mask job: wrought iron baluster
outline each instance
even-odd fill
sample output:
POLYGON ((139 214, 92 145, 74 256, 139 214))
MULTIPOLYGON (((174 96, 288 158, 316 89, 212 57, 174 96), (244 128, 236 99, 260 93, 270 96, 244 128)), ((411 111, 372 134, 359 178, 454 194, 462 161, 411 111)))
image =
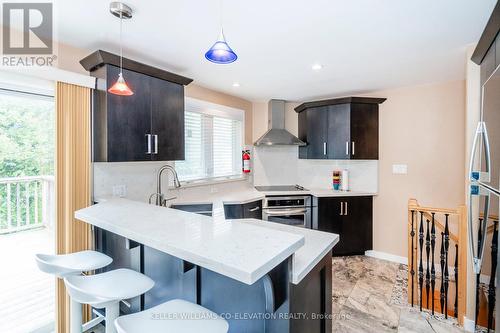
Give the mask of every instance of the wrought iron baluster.
POLYGON ((420 215, 421 213, 419 232, 419 237, 420 257, 418 270, 419 272, 419 279, 420 299, 420 311, 422 311, 423 291, 423 248, 424 238, 423 217, 423 213, 421 210, 420 215))
MULTIPOLYGON (((475 326, 477 326, 477 322, 479 313, 479 304, 480 284, 480 273, 479 273, 477 274, 476 275, 476 286, 475 313, 475 326)), ((482 231, 481 224, 482 226, 482 218, 479 218, 478 235, 478 254, 479 252, 481 247, 482 231)))
POLYGON ((488 327, 487 325, 488 333, 492 329, 493 321, 493 313, 495 302, 496 297, 495 282, 495 277, 497 265, 498 236, 497 231, 498 221, 494 221, 494 226, 492 238, 491 253, 491 263, 490 278, 488 292, 488 327))
POLYGON ((413 308, 414 304, 414 277, 415 273, 414 266, 414 238, 415 234, 414 227, 414 219, 415 211, 411 209, 411 230, 410 234, 411 238, 411 261, 410 265, 411 283, 411 305, 413 308))
POLYGON ((445 299, 445 317, 447 320, 448 316, 448 297, 449 277, 448 264, 449 242, 449 223, 448 225, 449 214, 445 214, 445 229, 444 233, 445 257, 445 266, 444 277, 445 299))
POLYGON ((441 239, 440 258, 441 276, 440 297, 440 308, 442 313, 444 313, 444 302, 445 298, 444 285, 444 269, 445 261, 444 240, 444 234, 445 233, 441 232, 441 239))
POLYGON ((435 261, 434 263, 435 257, 434 255, 435 251, 436 236, 435 225, 435 214, 433 211, 432 216, 431 237, 431 251, 432 255, 431 274, 431 288, 432 294, 431 292, 432 298, 432 315, 434 315, 435 302, 434 298, 435 286, 436 273, 435 272, 435 261))
POLYGON ((429 309, 429 301, 430 281, 430 266, 429 262, 430 250, 430 237, 429 222, 430 222, 427 218, 426 222, 427 226, 426 233, 426 243, 425 241, 426 246, 425 251, 426 249, 426 271, 425 280, 426 300, 426 308, 429 309))
POLYGON ((454 312, 454 317, 457 318, 458 318, 458 244, 455 244, 455 261, 454 265, 455 279, 455 293, 454 312))

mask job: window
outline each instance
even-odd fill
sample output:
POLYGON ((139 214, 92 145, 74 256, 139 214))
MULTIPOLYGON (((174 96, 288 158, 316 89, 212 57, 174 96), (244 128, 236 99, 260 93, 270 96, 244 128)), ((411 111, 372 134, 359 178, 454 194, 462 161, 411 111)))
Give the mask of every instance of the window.
POLYGON ((176 169, 181 181, 188 182, 219 178, 233 178, 242 176, 242 163, 241 159, 244 111, 193 99, 187 97, 186 101, 185 124, 185 160, 176 162, 176 169))

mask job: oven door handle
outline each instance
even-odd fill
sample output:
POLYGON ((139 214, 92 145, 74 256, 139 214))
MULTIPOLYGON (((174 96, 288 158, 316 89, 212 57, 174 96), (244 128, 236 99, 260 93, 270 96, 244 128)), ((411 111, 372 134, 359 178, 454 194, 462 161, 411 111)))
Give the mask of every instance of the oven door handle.
POLYGON ((292 210, 294 209, 286 210, 277 210, 271 209, 273 210, 266 210, 265 213, 266 214, 269 216, 284 216, 293 215, 306 214, 308 210, 304 209, 298 209, 292 210))

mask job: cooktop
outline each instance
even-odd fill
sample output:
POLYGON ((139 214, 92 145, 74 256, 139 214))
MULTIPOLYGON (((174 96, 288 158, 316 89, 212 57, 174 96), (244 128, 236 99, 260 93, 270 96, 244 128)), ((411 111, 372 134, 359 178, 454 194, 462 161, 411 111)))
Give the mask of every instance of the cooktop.
POLYGON ((299 185, 274 185, 270 186, 255 186, 255 189, 259 191, 265 191, 263 192, 274 191, 307 191, 307 189, 299 185))

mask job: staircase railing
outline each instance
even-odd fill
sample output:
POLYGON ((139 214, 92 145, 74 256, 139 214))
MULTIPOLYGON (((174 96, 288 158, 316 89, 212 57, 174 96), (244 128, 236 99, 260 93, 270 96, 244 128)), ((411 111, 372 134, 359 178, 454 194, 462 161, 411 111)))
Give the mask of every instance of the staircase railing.
POLYGON ((410 199, 408 205, 408 302, 413 306, 419 306, 421 312, 424 309, 430 310, 432 314, 441 313, 446 317, 451 316, 457 318, 459 324, 462 326, 466 308, 467 242, 467 231, 466 210, 465 206, 460 206, 455 209, 450 209, 420 206, 416 199, 410 199))
MULTIPOLYGON (((486 226, 486 237, 485 259, 490 259, 489 260, 489 265, 487 265, 487 260, 483 263, 480 274, 476 274, 475 313, 475 319, 476 327, 486 327, 488 332, 492 329, 494 329, 494 309, 496 297, 496 291, 495 278, 497 266, 498 238, 498 229, 499 217, 496 215, 489 215, 486 226)), ((481 223, 485 216, 480 213, 477 233, 479 234, 477 239, 481 239, 481 235, 485 231, 481 229, 481 223)), ((481 247, 480 243, 477 247, 481 247)))

